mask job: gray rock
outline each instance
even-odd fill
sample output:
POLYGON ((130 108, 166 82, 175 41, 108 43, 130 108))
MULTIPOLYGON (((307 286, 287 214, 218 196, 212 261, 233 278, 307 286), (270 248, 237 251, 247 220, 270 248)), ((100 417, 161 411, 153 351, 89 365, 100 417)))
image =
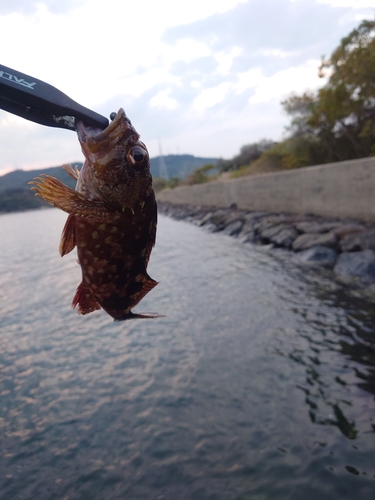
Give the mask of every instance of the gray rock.
POLYGON ((339 255, 334 269, 335 273, 345 278, 349 278, 356 277, 364 279, 367 281, 375 281, 375 251, 371 250, 362 250, 364 251, 352 252, 345 252, 339 255))
POLYGON ((314 246, 324 246, 336 249, 338 244, 337 239, 334 234, 330 233, 322 233, 324 234, 316 233, 306 233, 302 234, 295 239, 292 245, 293 251, 299 251, 304 250, 310 248, 314 246))
POLYGON ((324 221, 307 221, 296 224, 296 229, 303 233, 324 233, 330 231, 335 228, 342 225, 342 223, 335 221, 330 222, 324 221))
POLYGON ((326 247, 324 246, 318 245, 297 253, 297 257, 304 262, 308 263, 321 265, 327 267, 333 267, 335 263, 337 256, 337 252, 331 248, 326 247))
POLYGON ((259 236, 256 231, 255 229, 256 225, 256 219, 248 220, 247 221, 245 217, 241 232, 237 235, 242 239, 243 242, 253 242, 251 243, 257 242, 257 244, 260 240, 259 236))
POLYGON ((233 236, 237 235, 240 233, 243 226, 243 221, 241 220, 237 220, 228 224, 225 228, 223 232, 228 235, 233 236))
POLYGON ((204 227, 205 229, 206 230, 210 232, 216 232, 218 231, 217 226, 211 223, 212 222, 207 222, 209 223, 206 223, 204 227))
POLYGON ((275 236, 283 230, 289 227, 285 224, 280 224, 278 225, 273 225, 269 227, 263 228, 259 228, 259 233, 261 237, 262 240, 269 241, 275 236))
POLYGON ((272 216, 267 216, 262 218, 257 221, 257 225, 256 226, 258 230, 259 233, 261 234, 268 229, 270 229, 274 227, 278 227, 283 224, 285 224, 285 216, 279 215, 270 215, 272 216))
POLYGON ((275 245, 284 247, 290 249, 294 241, 299 235, 298 231, 293 227, 288 227, 284 229, 283 229, 270 239, 272 243, 276 244, 275 245))
POLYGON ((255 232, 255 226, 256 222, 253 220, 246 220, 246 217, 241 231, 241 236, 245 236, 246 234, 255 232))
POLYGON ((210 220, 213 214, 212 212, 209 212, 205 214, 202 219, 198 220, 198 225, 201 226, 205 225, 206 223, 210 222, 210 220))
POLYGON ((244 218, 246 222, 260 219, 264 217, 269 216, 269 213, 265 212, 249 212, 245 214, 244 218))
POLYGON ((228 213, 226 220, 226 225, 228 225, 232 223, 233 222, 242 221, 243 224, 244 220, 244 215, 239 211, 235 211, 228 213))
POLYGON ((286 224, 281 224, 276 226, 272 226, 264 230, 260 233, 260 237, 263 242, 271 242, 278 246, 290 248, 293 242, 299 235, 298 231, 293 227, 286 224))
POLYGON ((260 239, 259 235, 254 232, 251 232, 247 233, 243 240, 244 243, 260 244, 260 239))
POLYGON ((227 211, 223 209, 217 209, 212 215, 210 219, 211 223, 216 226, 216 232, 221 231, 225 228, 228 223, 228 211, 227 211))
POLYGON ((350 234, 343 237, 340 241, 340 247, 343 252, 355 251, 371 249, 371 250, 375 250, 375 231, 373 228, 372 230, 364 231, 358 234, 350 234))
POLYGON ((365 231, 365 227, 359 224, 341 224, 341 225, 335 228, 331 231, 339 240, 343 238, 348 235, 357 234, 361 233, 365 231))

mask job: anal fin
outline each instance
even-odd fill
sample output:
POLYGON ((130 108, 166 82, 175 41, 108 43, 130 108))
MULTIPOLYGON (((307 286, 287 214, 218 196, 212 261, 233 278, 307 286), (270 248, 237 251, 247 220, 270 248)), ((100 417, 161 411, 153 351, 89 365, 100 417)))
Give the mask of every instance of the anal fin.
POLYGON ((69 215, 63 229, 59 249, 60 255, 63 256, 67 254, 73 250, 76 245, 76 241, 75 226, 76 219, 74 215, 69 215))
POLYGON ((77 289, 77 290, 72 302, 72 310, 78 305, 78 313, 84 315, 93 312, 93 311, 101 309, 101 307, 94 297, 91 292, 85 284, 81 282, 77 289))

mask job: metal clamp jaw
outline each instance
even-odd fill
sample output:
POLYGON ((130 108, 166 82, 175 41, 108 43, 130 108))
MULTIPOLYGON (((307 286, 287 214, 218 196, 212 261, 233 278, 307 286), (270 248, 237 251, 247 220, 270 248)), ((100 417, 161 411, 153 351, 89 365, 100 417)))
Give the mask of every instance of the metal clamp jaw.
POLYGON ((76 122, 81 121, 87 126, 95 127, 105 129, 109 123, 108 119, 101 115, 89 109, 82 106, 73 100, 56 88, 42 81, 2 65, 0 65, 0 108, 11 113, 26 119, 46 126, 55 127, 72 130, 76 130, 76 122))

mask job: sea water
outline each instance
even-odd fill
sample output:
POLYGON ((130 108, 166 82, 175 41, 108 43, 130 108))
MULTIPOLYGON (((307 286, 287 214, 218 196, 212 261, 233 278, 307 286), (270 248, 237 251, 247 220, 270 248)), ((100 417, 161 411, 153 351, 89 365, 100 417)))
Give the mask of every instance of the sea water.
POLYGON ((209 234, 193 225, 160 217, 156 246, 151 257, 148 274, 160 284, 142 300, 136 310, 164 314, 166 318, 115 322, 101 310, 82 317, 69 307, 81 277, 74 252, 61 259, 58 253, 59 237, 67 215, 55 209, 0 215, 0 499, 5 500, 114 500, 118 499, 193 500, 346 500, 375 498, 375 308, 319 272, 297 266, 289 254, 246 244, 222 234, 209 234))

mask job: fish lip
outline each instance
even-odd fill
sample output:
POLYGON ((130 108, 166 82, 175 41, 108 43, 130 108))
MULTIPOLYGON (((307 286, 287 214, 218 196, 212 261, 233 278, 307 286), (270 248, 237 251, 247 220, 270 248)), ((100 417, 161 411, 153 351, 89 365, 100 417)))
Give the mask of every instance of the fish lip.
POLYGON ((114 119, 104 130, 99 128, 87 126, 81 121, 77 121, 76 130, 80 143, 86 143, 88 139, 93 139, 96 141, 100 141, 106 139, 112 131, 116 129, 121 121, 125 120, 131 128, 131 124, 127 117, 123 108, 120 108, 114 119))

